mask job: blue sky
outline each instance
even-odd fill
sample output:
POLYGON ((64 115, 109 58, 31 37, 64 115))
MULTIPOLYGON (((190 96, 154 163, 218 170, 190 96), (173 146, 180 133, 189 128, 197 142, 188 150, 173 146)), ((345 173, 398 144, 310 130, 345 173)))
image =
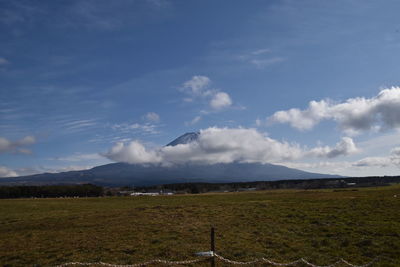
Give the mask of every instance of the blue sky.
POLYGON ((398 1, 176 1, 150 0, 120 1, 3 1, 0 6, 0 177, 88 168, 115 161, 157 163, 175 163, 184 160, 203 160, 208 163, 233 161, 270 162, 310 171, 348 175, 394 175, 399 173, 400 161, 400 80, 398 63, 400 59, 400 22, 398 1), (197 148, 189 147, 184 151, 166 151, 161 147, 183 133, 200 130, 203 136, 197 148))

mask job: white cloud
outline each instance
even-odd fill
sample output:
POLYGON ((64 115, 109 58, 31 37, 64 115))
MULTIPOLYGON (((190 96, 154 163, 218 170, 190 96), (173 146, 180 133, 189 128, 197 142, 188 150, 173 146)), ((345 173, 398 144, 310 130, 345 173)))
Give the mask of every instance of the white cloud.
POLYGON ((144 119, 151 122, 158 122, 160 121, 160 117, 157 113, 153 112, 148 112, 148 113, 144 115, 144 119))
POLYGON ((39 166, 23 168, 18 168, 11 171, 17 174, 11 177, 24 176, 37 174, 46 173, 56 173, 72 171, 86 170, 95 167, 92 165, 68 165, 64 166, 39 166))
POLYGON ((328 100, 315 101, 311 101, 307 109, 303 110, 295 108, 289 110, 277 112, 268 118, 268 122, 287 123, 291 126, 300 130, 306 130, 310 129, 323 120, 332 120, 336 121, 341 129, 348 134, 356 134, 363 131, 374 130, 382 130, 387 129, 400 128, 400 94, 400 87, 394 87, 382 90, 377 96, 370 98, 358 97, 360 98, 351 98, 342 103, 334 103, 328 100))
POLYGON ((15 142, 16 145, 20 146, 31 145, 35 143, 36 142, 35 137, 31 136, 27 136, 22 139, 15 142))
POLYGON ((385 157, 367 157, 352 163, 352 166, 357 167, 386 167, 393 164, 392 163, 390 159, 391 158, 385 157))
POLYGON ((262 49, 260 49, 252 51, 247 51, 247 52, 235 57, 239 60, 252 65, 259 69, 262 69, 278 63, 283 62, 287 60, 287 58, 275 54, 273 50, 266 48, 262 49))
POLYGON ((0 178, 3 177, 3 178, 8 177, 17 177, 18 175, 15 171, 11 170, 6 167, 2 166, 0 166, 0 178))
POLYGON ((118 133, 118 135, 117 139, 124 139, 128 137, 130 138, 134 133, 137 134, 141 134, 145 135, 150 134, 158 134, 159 132, 158 128, 159 129, 161 125, 159 124, 160 118, 160 117, 157 113, 153 112, 149 112, 147 113, 141 117, 142 120, 146 120, 142 123, 136 123, 138 122, 130 123, 122 123, 110 125, 110 126, 114 131, 118 133), (128 135, 130 136, 125 136, 128 135))
POLYGON ((70 132, 78 132, 83 131, 94 128, 94 127, 98 126, 98 122, 97 119, 84 119, 82 120, 73 120, 63 123, 64 131, 68 130, 70 132))
POLYGON ((398 157, 400 157, 400 147, 396 147, 392 149, 391 152, 392 155, 398 157))
POLYGON ((114 130, 118 131, 122 133, 126 133, 141 132, 149 134, 155 134, 159 133, 157 129, 159 125, 148 123, 143 124, 137 123, 130 124, 126 123, 121 123, 123 124, 115 124, 111 126, 113 130, 114 130))
POLYGON ((273 52, 269 49, 267 48, 263 49, 259 49, 251 52, 252 55, 259 55, 273 52))
POLYGON ((197 95, 204 94, 205 88, 207 88, 211 81, 208 77, 199 75, 195 75, 197 76, 193 76, 192 79, 185 82, 184 83, 182 89, 183 90, 192 94, 197 95))
POLYGON ((287 162, 280 162, 279 164, 292 168, 300 169, 312 172, 328 173, 333 174, 341 174, 345 170, 348 168, 353 168, 350 162, 336 161, 327 161, 311 162, 313 163, 307 162, 291 162, 285 161, 287 162))
POLYGON ((313 101, 309 102, 309 107, 305 110, 300 110, 295 108, 285 111, 279 111, 275 113, 267 119, 271 122, 289 123, 291 126, 300 130, 305 130, 310 129, 316 125, 319 121, 326 117, 328 103, 323 100, 319 102, 313 101))
POLYGON ((372 167, 379 167, 396 166, 400 167, 400 147, 395 147, 390 151, 390 155, 389 156, 379 157, 367 157, 353 163, 352 165, 358 167, 367 167, 365 166, 372 167))
POLYGON ((210 104, 211 108, 215 109, 213 110, 219 110, 228 107, 232 105, 232 101, 230 97, 227 93, 223 92, 217 92, 212 98, 209 104, 210 104))
POLYGON ((187 125, 194 125, 198 123, 202 118, 201 116, 198 116, 194 117, 191 121, 184 123, 187 125))
POLYGON ((137 129, 141 130, 145 132, 152 133, 157 133, 156 129, 155 131, 156 126, 151 124, 144 124, 134 123, 129 126, 130 129, 137 129))
POLYGON ((350 176, 361 176, 384 175, 398 175, 400 164, 400 147, 394 147, 387 156, 368 156, 357 160, 347 161, 336 161, 304 162, 295 162, 285 161, 279 162, 279 164, 294 168, 298 168, 307 171, 325 173, 332 173, 350 176))
POLYGON ((32 151, 28 149, 23 148, 19 148, 18 150, 17 148, 17 152, 21 154, 29 155, 32 154, 32 151))
MULTIPOLYGON (((193 76, 191 80, 184 82, 181 88, 181 92, 182 91, 189 95, 189 97, 185 97, 184 100, 186 102, 192 102, 196 99, 199 99, 203 101, 207 100, 210 108, 214 111, 220 111, 226 108, 231 106, 233 101, 232 100, 228 93, 221 91, 217 89, 210 89, 209 86, 211 81, 208 77, 204 76, 193 76)), ((208 109, 202 112, 206 114, 210 112, 208 109)))
POLYGON ((399 167, 400 167, 400 147, 397 147, 391 150, 391 154, 390 159, 393 164, 399 167))
POLYGON ((285 61, 286 59, 282 57, 271 57, 273 58, 255 59, 250 60, 250 64, 251 63, 257 67, 259 68, 263 68, 271 65, 285 61))
POLYGON ((332 158, 343 155, 348 155, 353 154, 358 152, 358 150, 352 139, 349 137, 343 137, 340 142, 339 142, 333 147, 326 146, 322 147, 318 147, 313 149, 309 151, 310 155, 314 155, 318 157, 323 157, 332 158))
POLYGON ((31 151, 23 147, 28 146, 29 146, 35 143, 36 141, 35 137, 31 136, 27 136, 19 140, 13 141, 11 141, 5 138, 1 137, 0 138, 0 153, 5 153, 9 152, 14 153, 31 154, 31 151))
POLYGON ((110 159, 118 162, 139 163, 157 163, 161 161, 161 159, 156 151, 147 151, 144 145, 137 141, 133 141, 126 145, 120 141, 112 147, 108 152, 103 155, 110 159))
POLYGON ((217 128, 213 127, 201 131, 197 140, 187 144, 181 144, 174 146, 167 146, 151 150, 146 149, 139 141, 134 141, 128 144, 118 143, 111 148, 104 156, 114 161, 144 164, 161 164, 166 165, 184 163, 188 162, 209 164, 239 162, 269 163, 282 161, 299 159, 305 157, 336 157, 342 155, 346 155, 355 149, 354 144, 350 138, 342 140, 333 148, 326 147, 322 148, 316 148, 309 150, 301 147, 297 144, 292 144, 276 140, 265 136, 255 129, 235 128, 217 128))

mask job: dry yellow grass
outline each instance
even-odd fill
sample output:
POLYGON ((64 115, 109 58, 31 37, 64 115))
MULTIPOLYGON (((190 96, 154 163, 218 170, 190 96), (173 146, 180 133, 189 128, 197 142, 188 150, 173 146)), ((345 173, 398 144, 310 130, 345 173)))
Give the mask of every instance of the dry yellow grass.
POLYGON ((234 193, 149 197, 128 197, 65 199, 34 199, 0 200, 0 266, 53 266, 64 262, 77 261, 91 262, 98 261, 122 264, 136 263, 156 258, 179 260, 194 258, 193 254, 198 251, 205 251, 209 249, 209 230, 213 224, 216 229, 216 245, 218 253, 229 258, 237 260, 250 260, 260 257, 265 257, 281 262, 293 260, 303 257, 316 264, 329 264, 342 257, 356 264, 367 263, 377 256, 384 256, 375 266, 400 266, 400 186, 384 187, 342 191, 322 190, 308 191, 286 190, 234 193))

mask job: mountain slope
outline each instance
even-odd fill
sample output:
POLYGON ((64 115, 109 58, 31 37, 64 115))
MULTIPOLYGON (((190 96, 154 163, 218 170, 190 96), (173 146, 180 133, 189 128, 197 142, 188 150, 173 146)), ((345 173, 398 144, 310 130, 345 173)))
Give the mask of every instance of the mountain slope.
MULTIPOLYGON (((265 181, 289 179, 333 178, 341 176, 307 172, 283 166, 270 164, 250 163, 235 163, 221 163, 209 165, 188 163, 170 166, 133 164, 121 163, 114 163, 95 167, 88 170, 64 172, 62 173, 47 173, 21 177, 0 179, 0 184, 58 184, 81 183, 93 183, 93 184, 118 186, 125 185, 135 185, 140 186, 172 183, 193 182, 232 182, 265 181)), ((179 144, 186 144, 195 141, 199 137, 199 133, 194 132, 185 134, 166 145, 169 146, 175 146, 179 144)))
POLYGON ((96 167, 89 170, 67 172, 52 174, 47 173, 29 176, 12 178, 5 178, 0 180, 0 184, 43 184, 78 183, 92 183, 102 185, 150 185, 170 183, 191 182, 238 182, 253 181, 272 180, 295 179, 328 178, 334 178, 340 176, 307 172, 282 166, 270 164, 246 163, 236 163, 207 165, 189 164, 176 165, 171 167, 153 166, 146 166, 137 164, 117 163, 113 163, 96 167))

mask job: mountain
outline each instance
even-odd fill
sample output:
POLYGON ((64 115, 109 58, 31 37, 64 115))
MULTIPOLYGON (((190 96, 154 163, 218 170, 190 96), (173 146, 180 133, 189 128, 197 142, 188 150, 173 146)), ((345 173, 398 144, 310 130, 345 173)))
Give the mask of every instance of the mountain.
POLYGON ((177 138, 171 142, 166 145, 167 146, 175 146, 179 144, 187 144, 196 140, 197 140, 200 134, 199 132, 188 132, 190 133, 185 133, 185 134, 177 138))
MULTIPOLYGON (((35 184, 62 184, 91 183, 100 185, 113 186, 132 185, 141 186, 163 184, 191 182, 213 182, 217 183, 259 181, 265 181, 291 179, 337 178, 341 176, 307 172, 283 166, 271 164, 249 163, 235 163, 221 163, 210 165, 205 165, 189 163, 170 166, 148 165, 121 163, 113 163, 92 168, 88 170, 63 172, 61 173, 46 173, 20 177, 0 179, 0 185, 5 184, 26 184, 30 185, 35 184)), ((193 132, 184 134, 168 144, 166 146, 174 146, 180 144, 186 144, 195 141, 199 137, 199 133, 193 132)))
POLYGON ((340 176, 307 172, 278 165, 253 163, 237 163, 205 165, 191 164, 184 164, 168 167, 121 163, 113 163, 92 168, 88 170, 64 172, 60 173, 48 173, 12 178, 4 178, 0 179, 0 184, 62 184, 91 183, 101 185, 111 186, 134 185, 139 186, 163 184, 191 182, 210 182, 221 183, 230 182, 265 181, 291 179, 336 178, 340 176))

